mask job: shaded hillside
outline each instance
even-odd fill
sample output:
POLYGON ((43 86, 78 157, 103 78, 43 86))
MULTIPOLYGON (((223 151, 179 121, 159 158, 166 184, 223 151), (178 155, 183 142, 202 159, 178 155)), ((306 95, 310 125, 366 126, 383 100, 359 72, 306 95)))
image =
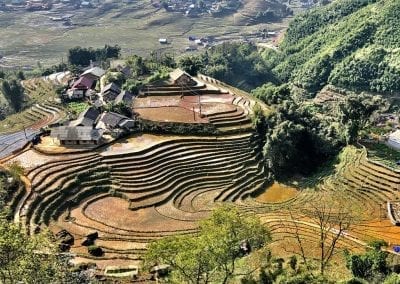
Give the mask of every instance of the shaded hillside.
POLYGON ((290 81, 310 92, 316 92, 328 83, 352 90, 377 92, 391 94, 397 94, 400 90, 400 83, 398 79, 400 75, 400 23, 400 1, 394 0, 341 0, 324 7, 318 8, 296 17, 290 24, 285 37, 278 52, 267 49, 264 53, 264 57, 276 76, 282 81, 290 81))

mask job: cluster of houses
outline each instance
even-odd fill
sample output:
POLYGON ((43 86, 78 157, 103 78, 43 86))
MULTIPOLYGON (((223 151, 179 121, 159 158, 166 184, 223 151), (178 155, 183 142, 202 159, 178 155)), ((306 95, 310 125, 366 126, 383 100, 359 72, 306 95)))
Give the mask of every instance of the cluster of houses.
MULTIPOLYGON (((52 8, 52 7, 57 8, 76 8, 74 9, 83 8, 96 8, 100 6, 105 0, 54 0, 50 1, 42 0, 14 0, 8 1, 4 0, 0 0, 0 8, 11 10, 24 9, 31 11, 48 10, 52 8)), ((130 0, 121 1, 125 3, 130 3, 130 0)))
MULTIPOLYGON (((93 103, 99 107, 109 103, 120 104, 118 103, 131 104, 134 97, 133 94, 127 91, 121 90, 120 86, 119 86, 114 83, 110 83, 101 88, 101 92, 97 92, 96 89, 100 83, 101 78, 105 75, 106 71, 99 67, 91 67, 82 73, 79 77, 74 79, 69 82, 68 88, 62 96, 64 100, 86 100, 93 103)), ((121 70, 124 71, 125 69, 121 70)))
POLYGON ((64 100, 86 101, 92 105, 84 111, 74 120, 69 121, 60 126, 54 127, 51 130, 50 136, 59 140, 60 145, 97 145, 102 144, 104 135, 109 135, 112 137, 118 137, 124 133, 130 132, 137 127, 136 120, 121 114, 114 112, 104 111, 104 105, 111 104, 117 105, 122 104, 130 108, 135 96, 131 93, 122 89, 114 83, 110 83, 101 88, 100 93, 95 90, 105 73, 105 71, 99 67, 91 67, 69 83, 69 87, 63 95, 64 100))
POLYGON ((33 11, 48 10, 52 8, 52 3, 51 1, 37 0, 11 0, 8 5, 5 0, 0 0, 0 5, 3 9, 7 8, 14 9, 25 9, 29 11, 33 11))
POLYGON ((70 121, 65 125, 52 128, 50 136, 59 140, 60 145, 98 145, 102 144, 104 135, 119 136, 124 133, 128 133, 137 126, 136 121, 133 119, 115 112, 102 112, 101 109, 91 106, 79 115, 79 117, 75 120, 70 121))
POLYGON ((194 17, 199 16, 204 14, 217 15, 222 13, 225 11, 236 11, 240 4, 240 1, 234 0, 220 1, 222 0, 212 0, 200 1, 195 4, 193 1, 183 0, 169 0, 163 1, 155 0, 151 0, 153 6, 157 8, 163 7, 166 11, 171 12, 178 12, 182 13, 186 16, 190 17, 194 17))

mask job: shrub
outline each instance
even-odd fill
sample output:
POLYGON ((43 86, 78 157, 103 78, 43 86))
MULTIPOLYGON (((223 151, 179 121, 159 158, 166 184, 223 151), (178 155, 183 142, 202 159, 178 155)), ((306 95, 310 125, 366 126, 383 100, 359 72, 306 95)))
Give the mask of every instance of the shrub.
POLYGON ((99 247, 96 245, 91 245, 89 246, 88 247, 88 253, 94 256, 97 256, 98 257, 103 255, 104 253, 101 247, 99 247))

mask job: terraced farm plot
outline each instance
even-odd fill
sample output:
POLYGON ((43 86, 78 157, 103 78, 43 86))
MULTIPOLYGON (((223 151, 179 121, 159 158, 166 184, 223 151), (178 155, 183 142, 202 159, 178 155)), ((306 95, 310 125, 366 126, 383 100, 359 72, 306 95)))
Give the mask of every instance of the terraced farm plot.
POLYGON ((89 257, 79 244, 84 235, 94 230, 99 231, 101 243, 110 242, 115 245, 108 244, 104 258, 138 258, 143 251, 143 247, 148 241, 172 234, 195 233, 198 221, 206 217, 216 202, 241 199, 264 185, 265 180, 263 168, 260 164, 260 158, 253 149, 258 140, 250 133, 237 135, 216 137, 176 137, 157 142, 153 141, 153 145, 128 152, 117 154, 106 149, 90 154, 71 154, 66 157, 55 156, 52 160, 42 159, 42 163, 33 165, 27 172, 27 177, 32 181, 32 191, 27 195, 19 214, 27 227, 32 230, 39 224, 48 225, 55 233, 63 228, 75 235, 76 243, 71 250, 81 256, 89 257), (124 250, 128 246, 127 242, 137 242, 140 246, 124 250))
POLYGON ((4 66, 25 66, 36 67, 38 61, 45 66, 59 63, 66 55, 68 49, 77 46, 91 47, 98 48, 108 44, 121 46, 123 55, 137 54, 143 56, 148 56, 151 51, 158 51, 181 55, 189 44, 188 35, 194 35, 198 37, 214 36, 217 42, 243 39, 244 36, 252 37, 256 31, 264 29, 273 30, 281 30, 287 27, 288 21, 284 20, 276 23, 264 23, 248 26, 236 26, 234 16, 216 17, 208 16, 197 18, 184 17, 179 13, 167 13, 162 9, 154 8, 149 1, 134 1, 134 3, 119 8, 106 11, 94 9, 88 9, 41 12, 8 12, 0 13, 0 44, 4 57, 0 63, 4 66), (50 21, 51 16, 59 17, 74 12, 73 26, 65 26, 61 23, 50 21), (167 38, 170 44, 166 45, 159 45, 158 38, 167 38))
MULTIPOLYGON (((255 102, 246 97, 238 96, 226 90, 197 79, 196 91, 198 96, 204 95, 205 104, 213 105, 204 117, 205 123, 215 124, 220 130, 227 126, 229 131, 222 131, 217 135, 210 136, 168 135, 155 135, 151 134, 135 135, 99 149, 80 153, 71 151, 61 153, 49 152, 45 155, 33 149, 13 159, 22 162, 31 157, 37 156, 34 163, 23 163, 27 166, 26 174, 31 186, 16 207, 16 220, 20 220, 32 234, 39 226, 48 226, 55 233, 63 229, 68 230, 76 239, 71 251, 82 259, 89 259, 93 258, 81 244, 86 234, 96 230, 99 234, 98 245, 101 245, 105 253, 100 259, 105 260, 120 259, 139 260, 148 242, 171 234, 192 234, 197 231, 198 221, 205 218, 216 205, 223 201, 236 202, 249 196, 264 187, 266 181, 261 155, 257 150, 259 146, 259 139, 253 130, 249 115, 255 102), (248 125, 245 131, 237 131, 244 120, 248 125)), ((139 96, 149 102, 154 94, 157 104, 167 103, 171 97, 167 92, 178 92, 175 84, 150 87, 139 96)), ((192 87, 183 89, 179 87, 178 104, 184 97, 185 103, 194 104, 198 98, 192 95, 192 87)))
POLYGON ((222 133, 231 133, 247 131, 252 131, 252 124, 250 118, 254 105, 260 103, 255 101, 243 93, 237 94, 235 89, 230 90, 231 86, 223 85, 218 81, 212 78, 202 75, 196 77, 192 77, 187 74, 181 76, 189 76, 190 85, 180 83, 171 79, 162 82, 158 82, 153 85, 148 85, 142 89, 139 95, 135 100, 133 108, 143 119, 154 121, 187 123, 199 123, 211 125, 222 133))
POLYGON ((161 109, 174 100, 182 108, 187 109, 204 99, 204 122, 215 126, 219 131, 216 135, 204 136, 137 134, 92 151, 44 154, 31 150, 17 156, 11 161, 22 161, 26 166, 26 192, 20 191, 12 207, 15 213, 15 220, 22 222, 31 234, 40 227, 48 226, 55 234, 64 228, 76 238, 70 252, 77 254, 77 261, 93 260, 104 265, 123 260, 127 263, 135 263, 140 260, 149 242, 170 235, 196 233, 199 221, 207 217, 212 209, 223 201, 233 203, 245 214, 257 215, 272 230, 274 247, 286 246, 289 250, 295 249, 296 230, 309 246, 309 256, 314 257, 316 253, 318 227, 301 213, 311 202, 317 202, 326 191, 363 207, 362 218, 358 225, 346 232, 339 242, 339 248, 360 251, 370 239, 379 238, 387 240, 393 245, 399 242, 400 227, 391 226, 384 210, 386 202, 399 199, 400 173, 368 159, 365 150, 348 146, 341 154, 333 175, 326 178, 315 188, 302 189, 284 188, 277 184, 265 190, 269 183, 264 167, 259 138, 253 128, 250 118, 254 106, 259 103, 264 112, 270 111, 266 106, 242 92, 237 91, 211 78, 199 75, 195 84, 183 88, 175 83, 153 85, 141 91, 137 102, 144 109, 161 109), (96 244, 103 248, 104 255, 100 257, 91 256, 82 244, 86 235, 94 231, 100 234, 96 244), (151 107, 152 97, 156 98, 157 106, 151 107), (24 163, 30 157, 36 162, 24 163), (255 198, 255 194, 264 190, 262 194, 255 198))
POLYGON ((24 147, 35 135, 39 134, 41 128, 55 122, 59 121, 65 114, 61 106, 57 101, 57 96, 54 90, 54 84, 59 84, 64 82, 68 76, 68 73, 57 73, 47 77, 28 80, 24 81, 23 85, 26 93, 33 105, 21 112, 12 115, 1 121, 0 122, 0 159, 10 155, 24 147))
POLYGON ((192 111, 179 107, 159 107, 155 108, 136 109, 136 111, 142 118, 154 121, 172 122, 193 123, 204 123, 209 122, 205 119, 203 119, 197 114, 192 111))

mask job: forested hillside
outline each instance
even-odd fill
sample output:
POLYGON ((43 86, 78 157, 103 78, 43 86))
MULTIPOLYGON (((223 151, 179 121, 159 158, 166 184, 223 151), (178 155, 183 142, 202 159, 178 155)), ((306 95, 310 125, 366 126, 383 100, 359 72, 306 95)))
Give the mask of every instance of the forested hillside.
POLYGON ((290 24, 284 39, 280 46, 279 51, 267 50, 262 54, 268 65, 279 80, 285 82, 290 81, 310 92, 316 92, 328 83, 351 90, 360 91, 369 91, 390 94, 397 94, 400 90, 400 38, 400 0, 339 0, 325 7, 315 9, 297 17, 290 24))

